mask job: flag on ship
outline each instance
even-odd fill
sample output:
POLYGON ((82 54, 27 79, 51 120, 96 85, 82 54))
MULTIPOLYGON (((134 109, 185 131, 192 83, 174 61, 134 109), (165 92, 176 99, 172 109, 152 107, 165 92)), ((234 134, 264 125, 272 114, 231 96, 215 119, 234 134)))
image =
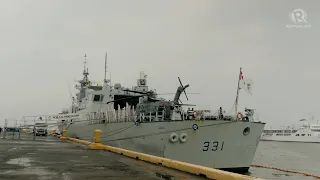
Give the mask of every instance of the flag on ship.
POLYGON ((252 94, 252 88, 253 82, 252 80, 248 78, 244 78, 242 71, 240 71, 240 79, 239 88, 242 89, 246 92, 250 94, 251 96, 252 94))

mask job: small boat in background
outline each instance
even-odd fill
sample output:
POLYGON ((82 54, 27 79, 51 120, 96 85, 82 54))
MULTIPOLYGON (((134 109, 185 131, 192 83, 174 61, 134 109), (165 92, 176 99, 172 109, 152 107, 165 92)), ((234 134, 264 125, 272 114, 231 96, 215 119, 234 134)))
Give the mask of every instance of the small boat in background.
POLYGON ((320 143, 320 125, 319 121, 312 123, 313 121, 313 117, 309 122, 305 119, 301 119, 299 128, 295 128, 294 126, 288 126, 287 128, 283 129, 265 129, 262 134, 260 140, 265 141, 274 141, 295 142, 305 142, 316 143, 320 143))

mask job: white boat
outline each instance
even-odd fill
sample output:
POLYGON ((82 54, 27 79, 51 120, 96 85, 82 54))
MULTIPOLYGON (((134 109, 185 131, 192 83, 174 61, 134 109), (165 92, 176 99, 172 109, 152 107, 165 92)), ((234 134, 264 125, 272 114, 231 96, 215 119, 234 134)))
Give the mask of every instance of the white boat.
POLYGON ((301 123, 299 128, 295 128, 294 126, 288 126, 287 128, 281 129, 282 128, 276 129, 265 129, 262 134, 260 140, 265 141, 273 141, 294 142, 300 142, 319 143, 320 141, 320 123, 318 122, 315 123, 307 122, 306 119, 303 119, 299 121, 301 122, 301 123))

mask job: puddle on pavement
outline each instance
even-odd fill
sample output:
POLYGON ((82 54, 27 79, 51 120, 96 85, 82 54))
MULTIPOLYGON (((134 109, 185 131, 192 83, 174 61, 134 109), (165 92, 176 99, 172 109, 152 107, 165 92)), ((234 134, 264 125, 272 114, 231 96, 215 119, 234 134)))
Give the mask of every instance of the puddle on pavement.
POLYGON ((28 158, 16 158, 14 159, 9 159, 11 160, 7 161, 7 164, 15 165, 19 165, 21 166, 28 167, 32 165, 29 163, 33 162, 28 158))
POLYGON ((71 162, 77 163, 81 163, 81 160, 68 160, 71 162))
POLYGON ((50 179, 53 177, 51 176, 55 176, 58 174, 54 172, 51 172, 43 168, 37 167, 27 167, 27 168, 16 170, 7 170, 9 171, 0 172, 0 174, 7 175, 37 175, 39 180, 43 180, 50 179))
POLYGON ((31 162, 33 161, 29 158, 14 158, 16 159, 11 159, 5 163, 8 163, 6 164, 17 165, 25 167, 24 169, 10 170, 4 171, 0 171, 0 174, 7 175, 35 175, 39 177, 36 179, 42 180, 51 179, 53 175, 54 176, 57 176, 57 174, 58 173, 49 171, 42 167, 31 167, 31 162))
POLYGON ((165 180, 175 180, 175 178, 173 176, 164 174, 156 173, 156 176, 161 178, 165 180))
POLYGON ((103 166, 102 166, 94 166, 92 167, 99 170, 103 170, 107 168, 103 166))
POLYGON ((68 173, 62 173, 62 179, 65 180, 69 180, 73 179, 70 177, 70 173, 66 172, 68 173))
POLYGON ((273 173, 272 175, 277 177, 284 176, 293 176, 287 173, 273 173))
POLYGON ((8 151, 17 150, 19 148, 17 147, 13 147, 7 150, 8 151))

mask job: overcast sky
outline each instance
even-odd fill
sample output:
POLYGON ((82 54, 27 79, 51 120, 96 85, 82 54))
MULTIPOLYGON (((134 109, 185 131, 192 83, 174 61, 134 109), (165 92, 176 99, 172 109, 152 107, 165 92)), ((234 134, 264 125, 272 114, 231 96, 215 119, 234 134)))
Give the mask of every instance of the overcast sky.
POLYGON ((91 80, 103 81, 104 72, 104 55, 108 51, 108 64, 113 83, 118 82, 125 86, 131 87, 135 84, 141 70, 145 71, 148 76, 149 87, 157 89, 158 93, 176 92, 179 76, 184 84, 191 84, 186 92, 197 92, 201 95, 189 95, 189 102, 183 99, 184 103, 197 104, 199 108, 216 110, 221 106, 229 111, 235 100, 239 68, 243 66, 243 75, 252 79, 254 83, 252 97, 241 91, 239 104, 241 111, 245 106, 255 108, 260 120, 266 122, 270 127, 293 123, 306 116, 311 114, 320 120, 319 100, 320 86, 319 82, 320 76, 319 48, 320 2, 316 0, 312 1, 256 1, 196 0, 56 0, 49 1, 45 0, 2 0, 0 4, 0 15, 1 29, 0 51, 1 81, 0 126, 3 126, 4 119, 20 119, 25 115, 56 114, 70 104, 69 83, 73 93, 74 79, 80 79, 83 67, 84 53, 88 56, 88 65, 91 80), (307 14, 307 21, 311 28, 286 28, 287 24, 294 24, 289 17, 289 13, 301 7, 307 14))

